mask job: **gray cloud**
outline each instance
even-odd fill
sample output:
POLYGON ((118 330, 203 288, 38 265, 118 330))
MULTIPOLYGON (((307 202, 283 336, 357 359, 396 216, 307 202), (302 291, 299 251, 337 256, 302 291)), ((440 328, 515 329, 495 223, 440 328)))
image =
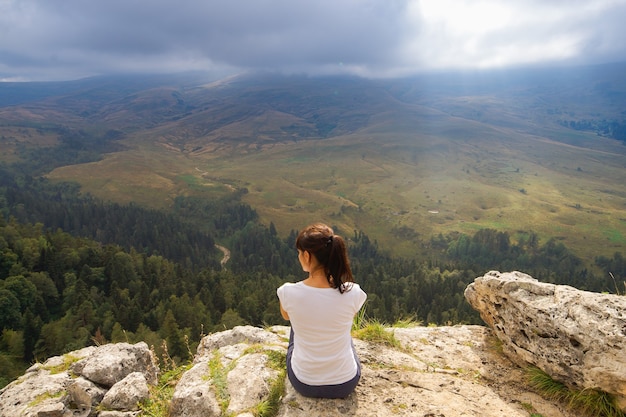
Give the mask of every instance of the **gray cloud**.
POLYGON ((523 65, 545 62, 600 62, 626 59, 625 40, 626 0, 564 1, 432 0, 318 0, 314 2, 282 0, 115 0, 90 2, 82 0, 0 0, 0 79, 66 79, 113 72, 168 72, 190 70, 233 70, 262 69, 316 73, 348 72, 369 76, 395 76, 436 69, 523 65))

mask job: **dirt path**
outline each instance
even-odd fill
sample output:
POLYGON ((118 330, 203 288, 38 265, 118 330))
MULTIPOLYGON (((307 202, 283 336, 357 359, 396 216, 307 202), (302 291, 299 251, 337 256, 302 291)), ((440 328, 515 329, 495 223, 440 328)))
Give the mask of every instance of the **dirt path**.
POLYGON ((226 263, 228 262, 231 256, 231 253, 229 249, 223 246, 216 244, 215 243, 215 247, 219 249, 219 250, 223 252, 223 257, 221 261, 220 260, 220 265, 224 268, 226 263))

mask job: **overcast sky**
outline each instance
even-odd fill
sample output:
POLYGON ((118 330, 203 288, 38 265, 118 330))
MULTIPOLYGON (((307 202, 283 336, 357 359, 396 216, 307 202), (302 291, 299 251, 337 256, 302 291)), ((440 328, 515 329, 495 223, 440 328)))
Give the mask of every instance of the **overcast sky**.
POLYGON ((540 64, 576 64, 626 61, 626 0, 256 0, 0 0, 0 80, 66 80, 101 74, 139 72, 161 73, 194 70, 244 71, 257 69, 316 74, 348 73, 371 77, 390 77, 435 70, 504 67, 540 64))

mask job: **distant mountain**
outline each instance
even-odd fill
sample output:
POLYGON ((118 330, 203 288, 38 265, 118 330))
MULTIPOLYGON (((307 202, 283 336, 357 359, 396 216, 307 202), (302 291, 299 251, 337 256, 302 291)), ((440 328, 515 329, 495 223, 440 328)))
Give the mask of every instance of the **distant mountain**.
POLYGON ((80 127, 80 123, 110 123, 113 127, 132 130, 177 122, 172 128, 192 125, 196 133, 203 134, 271 112, 270 118, 283 123, 293 123, 281 127, 280 131, 271 131, 286 139, 336 136, 365 127, 372 114, 393 110, 400 104, 429 106, 456 116, 494 123, 504 123, 501 112, 507 109, 524 113, 514 113, 526 124, 529 117, 541 121, 575 121, 601 118, 621 122, 626 118, 626 82, 624 75, 626 63, 603 66, 432 74, 397 80, 369 80, 352 77, 325 77, 283 76, 275 74, 249 74, 216 81, 207 74, 98 77, 66 82, 0 83, 0 108, 14 106, 27 108, 49 123, 58 123, 58 113, 66 115, 80 127), (490 98, 490 102, 467 100, 471 97, 490 98), (46 117, 45 112, 53 110, 54 114, 46 117))
POLYGON ((148 74, 134 75, 100 76, 70 81, 48 82, 0 82, 0 107, 12 106, 35 102, 53 97, 79 96, 83 97, 90 96, 96 100, 120 97, 142 90, 168 85, 182 86, 215 80, 217 76, 210 74, 184 73, 171 75, 152 75, 148 74))

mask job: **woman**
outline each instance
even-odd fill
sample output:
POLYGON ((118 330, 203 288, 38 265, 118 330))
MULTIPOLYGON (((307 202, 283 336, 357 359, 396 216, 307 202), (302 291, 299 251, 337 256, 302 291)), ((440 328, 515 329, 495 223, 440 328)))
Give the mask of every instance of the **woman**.
POLYGON ((294 388, 301 394, 308 397, 329 398, 345 398, 354 390, 361 376, 361 366, 352 342, 351 329, 354 317, 366 300, 367 295, 353 280, 344 240, 339 236, 334 234, 331 228, 323 224, 313 224, 301 231, 296 240, 299 261, 303 269, 309 276, 301 282, 283 284, 277 291, 280 302, 280 310, 283 317, 291 322, 291 332, 287 357, 287 374, 294 388))

